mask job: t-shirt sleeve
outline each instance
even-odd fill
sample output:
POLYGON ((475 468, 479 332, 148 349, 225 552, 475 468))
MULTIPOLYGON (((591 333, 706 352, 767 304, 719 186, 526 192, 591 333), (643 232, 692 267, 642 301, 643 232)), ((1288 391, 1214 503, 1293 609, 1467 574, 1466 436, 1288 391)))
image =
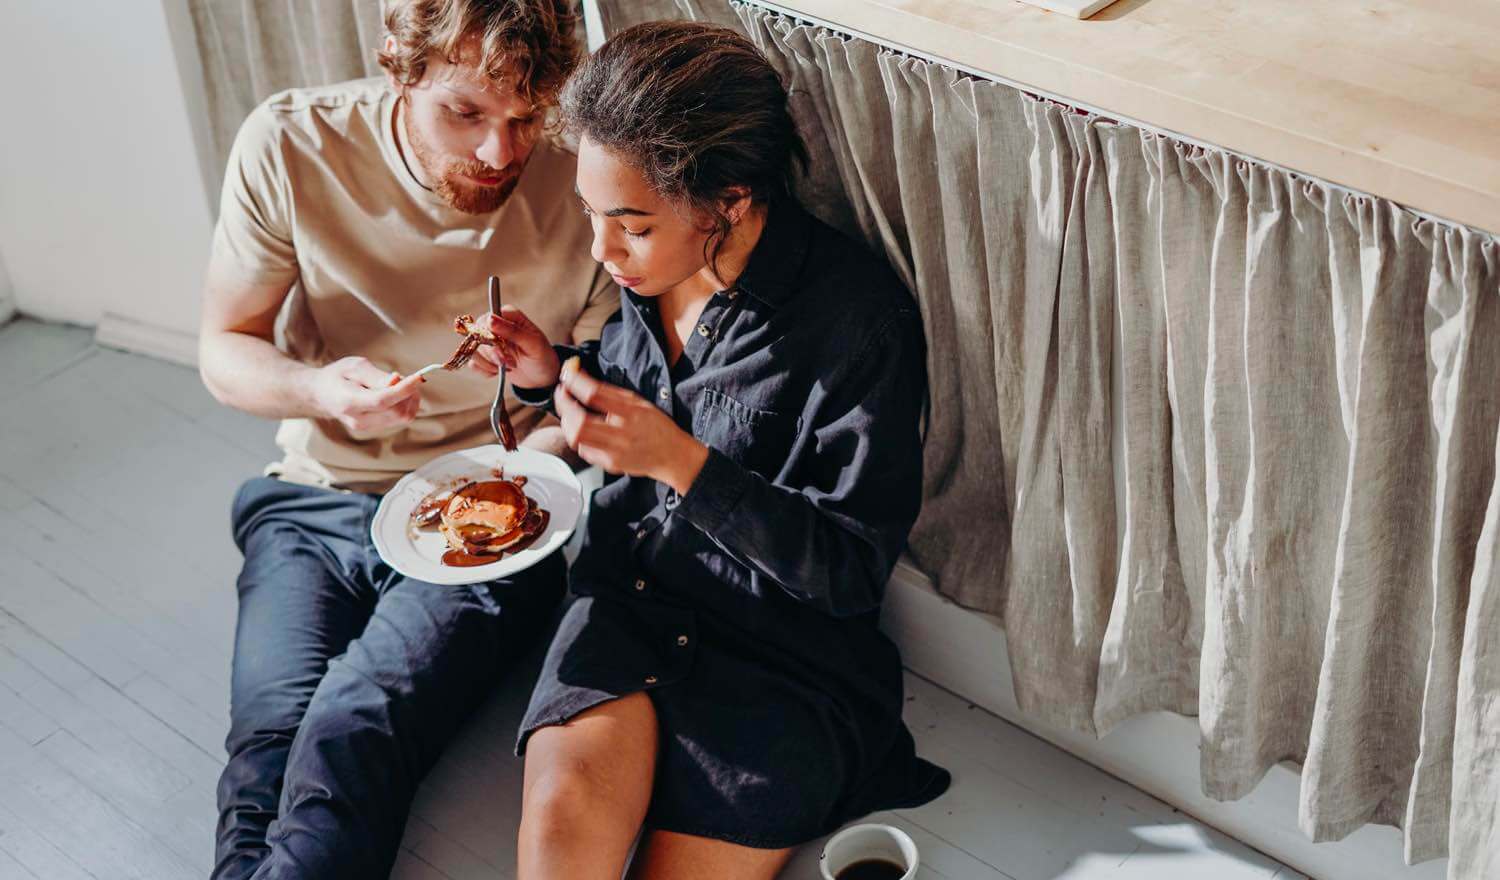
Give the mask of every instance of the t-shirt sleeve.
POLYGON ((263 104, 250 113, 236 137, 227 164, 212 249, 212 261, 216 270, 255 284, 281 282, 289 284, 297 277, 298 268, 292 234, 290 189, 282 149, 282 131, 275 114, 263 104))
POLYGON ((610 275, 599 265, 595 270, 587 302, 574 324, 571 341, 575 345, 598 339, 606 322, 620 307, 620 292, 610 275))

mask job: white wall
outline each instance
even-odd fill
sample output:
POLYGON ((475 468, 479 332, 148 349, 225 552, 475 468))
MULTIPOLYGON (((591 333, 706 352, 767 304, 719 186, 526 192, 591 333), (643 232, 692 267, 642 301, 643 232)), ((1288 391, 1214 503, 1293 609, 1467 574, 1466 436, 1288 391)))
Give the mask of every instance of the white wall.
MULTIPOLYGON (((173 45, 173 31, 162 0, 0 0, 8 62, 0 146, 0 261, 7 265, 20 311, 41 318, 94 326, 108 313, 142 325, 188 334, 196 330, 200 289, 211 229, 209 205, 173 45)), ((168 0, 180 40, 184 0, 168 0)))
POLYGON ((0 326, 8 321, 15 315, 16 309, 13 296, 12 286, 7 272, 4 265, 3 259, 0 259, 0 326))

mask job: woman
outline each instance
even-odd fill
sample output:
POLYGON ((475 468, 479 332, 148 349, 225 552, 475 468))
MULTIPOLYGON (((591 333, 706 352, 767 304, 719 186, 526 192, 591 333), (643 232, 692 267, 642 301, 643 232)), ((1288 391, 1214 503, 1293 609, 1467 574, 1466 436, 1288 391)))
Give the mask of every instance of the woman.
POLYGON ((593 254, 622 286, 621 307, 595 345, 557 349, 516 309, 489 318, 494 333, 511 341, 504 357, 521 398, 556 409, 570 443, 584 459, 618 476, 597 493, 570 584, 579 597, 561 623, 519 733, 526 774, 519 853, 521 878, 618 878, 643 827, 631 877, 770 878, 796 847, 870 811, 923 804, 947 788, 948 773, 918 758, 900 716, 903 702, 900 656, 877 628, 882 592, 918 511, 921 479, 920 420, 925 398, 924 349, 914 301, 879 261, 803 211, 790 196, 791 181, 806 159, 777 74, 749 42, 732 31, 693 23, 655 23, 626 30, 606 43, 574 75, 562 97, 563 118, 580 137, 577 194, 594 227, 593 254))

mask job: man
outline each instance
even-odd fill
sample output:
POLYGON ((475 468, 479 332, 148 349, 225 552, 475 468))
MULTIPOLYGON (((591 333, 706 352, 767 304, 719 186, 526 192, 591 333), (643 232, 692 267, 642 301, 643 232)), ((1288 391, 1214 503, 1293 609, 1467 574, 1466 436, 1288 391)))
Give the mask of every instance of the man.
MULTIPOLYGON (((282 422, 276 438, 284 457, 241 487, 231 510, 235 540, 244 553, 233 664, 228 762, 220 781, 215 878, 376 878, 390 873, 416 785, 497 676, 542 634, 564 586, 559 555, 514 578, 473 586, 443 586, 406 579, 381 562, 369 539, 370 520, 380 497, 401 475, 442 453, 493 441, 486 414, 495 385, 495 353, 482 348, 475 370, 400 380, 425 363, 447 359, 458 340, 451 327, 456 314, 486 312, 486 276, 499 275, 506 298, 554 338, 591 339, 618 303, 589 251, 592 231, 571 197, 575 158, 549 139, 548 108, 577 55, 568 0, 387 0, 384 78, 281 93, 256 109, 245 122, 230 156, 209 272, 200 347, 202 380, 221 403, 282 422)), ((560 429, 512 400, 512 420, 527 445, 563 450, 560 429)))

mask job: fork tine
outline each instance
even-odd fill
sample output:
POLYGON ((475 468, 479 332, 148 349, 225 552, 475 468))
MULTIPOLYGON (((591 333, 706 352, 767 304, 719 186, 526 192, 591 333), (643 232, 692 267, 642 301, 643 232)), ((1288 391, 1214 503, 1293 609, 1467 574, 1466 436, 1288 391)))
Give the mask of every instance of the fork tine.
POLYGON ((476 337, 469 336, 465 338, 459 345, 451 357, 442 367, 446 370, 456 370, 467 363, 479 346, 480 340, 476 337))

